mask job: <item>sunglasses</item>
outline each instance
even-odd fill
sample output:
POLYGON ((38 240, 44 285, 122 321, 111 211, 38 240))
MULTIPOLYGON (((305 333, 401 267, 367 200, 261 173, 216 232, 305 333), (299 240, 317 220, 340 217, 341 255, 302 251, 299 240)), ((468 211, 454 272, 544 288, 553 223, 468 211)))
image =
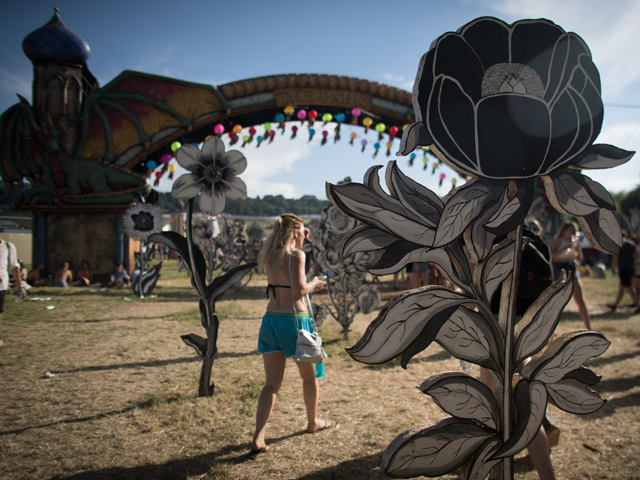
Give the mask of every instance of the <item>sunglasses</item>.
POLYGON ((310 232, 308 228, 304 228, 303 232, 304 234, 304 238, 307 239, 308 239, 309 235, 310 232))

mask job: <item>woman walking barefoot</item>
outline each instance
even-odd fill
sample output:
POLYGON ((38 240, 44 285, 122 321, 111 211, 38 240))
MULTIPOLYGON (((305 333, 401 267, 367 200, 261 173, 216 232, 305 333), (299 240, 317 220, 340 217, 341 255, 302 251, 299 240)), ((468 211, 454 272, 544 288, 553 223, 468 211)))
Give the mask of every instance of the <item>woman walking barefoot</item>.
MULTIPOLYGON (((305 277, 305 255, 300 249, 308 234, 302 219, 292 214, 283 214, 276 222, 259 255, 259 265, 266 270, 268 279, 267 294, 269 300, 266 313, 263 318, 258 339, 258 352, 262 354, 266 378, 265 383, 259 398, 256 419, 256 427, 249 456, 254 457, 271 449, 265 443, 265 430, 283 379, 287 359, 295 355, 297 335, 294 313, 294 301, 300 328, 313 332, 313 324, 302 298, 311 292, 325 287, 326 283, 314 277, 313 281, 307 283, 305 277), (291 261, 291 275, 288 267, 291 261)), ((303 384, 303 396, 306 407, 308 422, 306 432, 311 433, 333 426, 330 421, 317 419, 319 394, 318 378, 324 377, 323 365, 317 365, 315 371, 312 363, 296 362, 303 384)))

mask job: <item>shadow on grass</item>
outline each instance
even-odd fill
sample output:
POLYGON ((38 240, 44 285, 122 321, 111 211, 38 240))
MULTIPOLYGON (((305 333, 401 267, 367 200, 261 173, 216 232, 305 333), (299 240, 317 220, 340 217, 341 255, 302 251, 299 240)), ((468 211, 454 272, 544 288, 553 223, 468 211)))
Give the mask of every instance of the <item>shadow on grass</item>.
MULTIPOLYGON (((67 370, 54 371, 50 372, 59 375, 82 372, 90 372, 123 369, 132 369, 144 367, 159 367, 171 365, 190 363, 197 363, 203 361, 198 357, 183 357, 183 358, 160 360, 154 360, 143 362, 136 362, 120 364, 90 366, 67 370)), ((215 360, 226 358, 237 358, 260 355, 256 352, 220 352, 215 360)))
POLYGON ((609 400, 597 411, 588 415, 577 415, 578 418, 587 422, 592 420, 614 415, 618 408, 631 407, 637 407, 640 403, 640 392, 634 392, 626 395, 614 398, 609 400))
MULTIPOLYGON (((140 480, 144 479, 173 480, 183 480, 196 477, 204 477, 212 468, 218 468, 222 465, 230 465, 243 463, 250 460, 248 454, 251 444, 247 442, 239 445, 229 445, 215 452, 188 458, 173 460, 160 464, 143 465, 129 468, 121 467, 114 467, 83 472, 67 476, 57 476, 52 478, 59 480, 92 480, 97 478, 115 480, 140 480)), ((268 443, 272 446, 284 440, 305 434, 304 430, 288 435, 270 439, 268 443)), ((325 476, 303 477, 304 478, 329 478, 325 476)), ((259 456, 256 461, 262 461, 259 456)))
POLYGON ((588 360, 585 364, 585 366, 590 368, 595 367, 606 365, 619 362, 640 356, 640 351, 636 351, 634 352, 624 353, 616 355, 602 357, 598 357, 588 360))
POLYGON ((69 424, 80 423, 114 416, 126 413, 138 407, 139 406, 130 406, 120 409, 98 414, 91 416, 62 420, 55 422, 33 426, 30 426, 12 430, 4 431, 0 431, 0 436, 12 434, 19 434, 29 430, 64 424, 69 424))

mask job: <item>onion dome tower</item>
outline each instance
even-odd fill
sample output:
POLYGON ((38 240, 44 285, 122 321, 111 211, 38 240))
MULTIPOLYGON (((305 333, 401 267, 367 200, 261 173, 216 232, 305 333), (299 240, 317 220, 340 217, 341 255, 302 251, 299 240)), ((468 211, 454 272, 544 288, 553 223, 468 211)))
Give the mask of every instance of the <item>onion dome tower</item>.
POLYGON ((80 135, 83 95, 83 70, 86 70, 86 61, 91 53, 87 43, 67 27, 60 17, 58 8, 54 8, 54 15, 48 23, 25 37, 22 44, 23 50, 34 66, 34 78, 32 86, 34 110, 40 123, 51 121, 66 130, 62 146, 66 153, 71 155, 80 135))

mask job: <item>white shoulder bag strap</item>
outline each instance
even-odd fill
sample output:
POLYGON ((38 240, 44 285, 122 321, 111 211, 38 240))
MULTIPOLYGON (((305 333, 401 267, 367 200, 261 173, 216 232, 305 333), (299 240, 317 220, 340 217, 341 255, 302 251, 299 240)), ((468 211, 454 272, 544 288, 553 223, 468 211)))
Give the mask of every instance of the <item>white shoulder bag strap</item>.
MULTIPOLYGON (((293 282, 292 277, 292 255, 296 248, 291 253, 289 259, 289 269, 291 289, 292 293, 293 307, 294 314, 296 326, 296 330, 300 330, 298 323, 296 307, 295 306, 295 299, 292 286, 293 282)), ((308 313, 311 319, 311 322, 313 326, 313 332, 311 332, 315 334, 317 333, 311 305, 310 300, 308 294, 306 295, 308 307, 308 313)))

